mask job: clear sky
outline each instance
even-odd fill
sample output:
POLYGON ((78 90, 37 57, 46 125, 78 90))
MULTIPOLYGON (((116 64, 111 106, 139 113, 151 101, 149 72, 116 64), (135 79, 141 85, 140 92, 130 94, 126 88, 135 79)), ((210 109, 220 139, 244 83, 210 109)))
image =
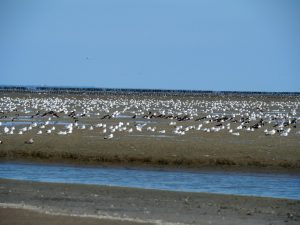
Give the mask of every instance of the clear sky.
POLYGON ((188 89, 201 90, 263 91, 300 91, 300 0, 294 0, 105 0, 0 0, 0 84, 13 85, 81 86, 120 88, 188 89))

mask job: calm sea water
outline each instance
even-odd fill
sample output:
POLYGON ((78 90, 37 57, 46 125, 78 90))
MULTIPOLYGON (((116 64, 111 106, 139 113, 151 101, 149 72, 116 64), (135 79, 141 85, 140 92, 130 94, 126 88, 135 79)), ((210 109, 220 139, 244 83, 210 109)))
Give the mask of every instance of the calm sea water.
POLYGON ((199 192, 216 193, 240 195, 257 196, 294 199, 300 199, 300 175, 260 173, 248 173, 205 171, 194 172, 186 171, 154 170, 130 169, 124 168, 87 167, 53 164, 49 165, 45 164, 41 164, 6 162, 0 162, 0 178, 4 178, 45 182, 71 183, 84 184, 90 184, 140 188, 190 192, 199 192))

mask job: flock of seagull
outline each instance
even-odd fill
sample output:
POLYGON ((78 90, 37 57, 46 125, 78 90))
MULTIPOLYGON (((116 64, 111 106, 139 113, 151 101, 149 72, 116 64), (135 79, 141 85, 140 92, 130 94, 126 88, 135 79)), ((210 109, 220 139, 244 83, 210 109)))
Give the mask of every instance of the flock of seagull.
MULTIPOLYGON (((139 96, 140 97, 120 96, 115 95, 100 97, 55 95, 51 96, 40 95, 33 97, 14 97, 4 96, 0 98, 0 136, 17 134, 22 135, 29 132, 33 135, 25 144, 34 144, 34 135, 70 135, 75 132, 89 131, 106 140, 112 139, 118 135, 130 135, 138 137, 140 133, 156 135, 160 137, 175 136, 183 136, 192 131, 197 132, 196 135, 201 135, 201 132, 209 133, 224 132, 236 136, 246 133, 259 132, 266 137, 275 135, 286 137, 292 134, 300 134, 297 128, 300 117, 299 107, 300 103, 299 98, 290 98, 275 100, 249 97, 245 98, 211 98, 199 97, 183 98, 139 96)), ((0 144, 4 143, 0 139, 0 144)))

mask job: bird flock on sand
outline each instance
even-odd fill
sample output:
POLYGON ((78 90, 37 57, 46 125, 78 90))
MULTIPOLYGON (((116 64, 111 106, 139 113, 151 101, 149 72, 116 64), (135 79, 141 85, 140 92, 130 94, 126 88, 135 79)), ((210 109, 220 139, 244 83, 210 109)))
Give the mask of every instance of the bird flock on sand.
MULTIPOLYGON (((265 98, 257 99, 253 97, 242 98, 230 97, 225 98, 193 97, 183 97, 119 96, 86 96, 42 95, 30 97, 26 96, 12 97, 7 95, 0 98, 0 138, 6 135, 22 135, 30 133, 32 137, 24 143, 33 145, 35 136, 50 135, 71 135, 76 132, 85 135, 92 134, 104 140, 116 139, 116 137, 129 136, 138 137, 158 137, 162 138, 184 136, 190 133, 196 137, 206 133, 222 133, 234 136, 247 135, 257 132, 265 137, 272 136, 286 137, 290 135, 300 135, 299 126, 300 116, 299 107, 300 103, 299 98, 284 98, 277 100, 265 98)), ((4 140, 0 140, 1 145, 4 140)))

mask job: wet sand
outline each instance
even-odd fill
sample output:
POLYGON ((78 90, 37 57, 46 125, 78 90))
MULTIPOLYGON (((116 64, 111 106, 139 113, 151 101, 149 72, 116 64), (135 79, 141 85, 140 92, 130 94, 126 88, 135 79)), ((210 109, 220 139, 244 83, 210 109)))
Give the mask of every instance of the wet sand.
POLYGON ((95 218, 75 216, 61 215, 57 215, 49 214, 38 211, 25 209, 4 207, 0 207, 0 219, 1 217, 0 224, 3 225, 10 225, 14 224, 23 225, 36 225, 34 224, 41 225, 39 224, 48 225, 83 225, 81 224, 90 225, 140 225, 138 224, 147 225, 151 223, 139 223, 131 221, 129 223, 128 221, 114 220, 95 218))
POLYGON ((96 224, 132 224, 146 222, 149 224, 220 224, 224 225, 245 224, 299 224, 300 220, 300 201, 280 199, 238 196, 200 193, 190 193, 150 190, 90 185, 64 184, 32 182, 0 179, 0 197, 1 207, 0 214, 5 216, 0 220, 0 224, 14 224, 21 220, 25 222, 21 224, 38 224, 29 218, 38 218, 49 222, 46 224, 63 224, 72 224, 74 218, 69 215, 78 216, 84 216, 77 220, 78 224, 82 221, 87 224, 95 224, 98 219, 101 219, 96 224))
POLYGON ((111 164, 123 166, 163 166, 187 168, 216 167, 214 166, 244 168, 254 168, 263 170, 276 169, 300 171, 300 162, 299 139, 291 141, 288 139, 280 140, 274 137, 261 140, 255 137, 251 138, 245 137, 232 137, 226 134, 203 134, 197 139, 191 136, 181 137, 172 140, 168 139, 145 137, 121 136, 111 140, 104 140, 103 137, 91 136, 85 136, 79 131, 71 136, 48 135, 42 136, 30 134, 8 136, 2 137, 3 143, 0 147, 0 157, 7 160, 12 159, 40 160, 48 162, 66 162, 86 164, 96 164, 107 165, 111 164), (23 143, 32 137, 34 138, 34 144, 29 145, 23 143))

